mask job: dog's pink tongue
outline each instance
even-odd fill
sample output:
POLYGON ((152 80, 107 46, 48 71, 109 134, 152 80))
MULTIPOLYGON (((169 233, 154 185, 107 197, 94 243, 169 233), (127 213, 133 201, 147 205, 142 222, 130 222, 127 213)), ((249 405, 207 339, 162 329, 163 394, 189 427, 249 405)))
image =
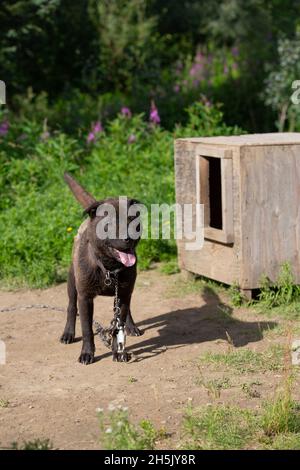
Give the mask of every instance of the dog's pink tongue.
POLYGON ((123 264, 127 267, 133 266, 136 262, 136 258, 134 254, 127 253, 117 250, 120 260, 122 263, 123 264))

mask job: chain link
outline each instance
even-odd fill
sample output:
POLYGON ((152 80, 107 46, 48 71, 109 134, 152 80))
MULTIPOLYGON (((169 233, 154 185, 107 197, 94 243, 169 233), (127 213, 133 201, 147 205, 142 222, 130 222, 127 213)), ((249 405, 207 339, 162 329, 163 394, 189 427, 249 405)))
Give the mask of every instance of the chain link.
POLYGON ((107 271, 105 277, 105 282, 104 280, 105 285, 109 286, 114 282, 115 293, 114 296, 114 306, 113 308, 114 314, 113 318, 109 327, 107 328, 102 327, 98 322, 93 322, 96 327, 96 334, 100 334, 99 335, 101 339, 108 348, 111 348, 112 344, 112 339, 116 331, 119 331, 122 326, 121 324, 120 317, 121 310, 120 305, 119 292, 118 273, 113 273, 114 279, 113 280, 109 271, 107 271))

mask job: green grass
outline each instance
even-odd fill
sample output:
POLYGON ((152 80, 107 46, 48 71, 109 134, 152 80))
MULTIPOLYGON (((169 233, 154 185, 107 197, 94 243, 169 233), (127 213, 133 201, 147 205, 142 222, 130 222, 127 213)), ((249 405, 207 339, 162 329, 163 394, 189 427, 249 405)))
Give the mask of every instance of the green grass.
POLYGON ((265 440, 264 447, 267 451, 268 449, 273 450, 300 450, 300 434, 299 432, 297 433, 286 433, 276 436, 272 439, 268 440, 265 440))
POLYGON ((231 349, 225 353, 214 353, 210 352, 206 353, 200 357, 199 362, 200 366, 212 366, 217 369, 225 367, 229 370, 233 370, 238 373, 251 373, 281 370, 283 366, 284 354, 283 346, 278 345, 270 347, 267 351, 261 352, 256 352, 246 348, 235 350, 231 349))
POLYGON ((261 275, 260 285, 260 289, 257 299, 248 302, 243 296, 238 285, 235 284, 228 288, 227 292, 230 298, 231 304, 236 307, 239 307, 243 305, 246 307, 253 308, 258 312, 270 316, 276 316, 293 320, 300 318, 300 285, 296 285, 294 277, 290 263, 284 262, 280 268, 277 279, 273 282, 265 275, 261 275))
POLYGON ((290 305, 296 301, 300 302, 300 286, 294 284, 294 278, 290 264, 287 262, 282 265, 277 279, 275 283, 270 282, 270 280, 265 276, 262 277, 261 282, 261 290, 259 296, 259 301, 260 305, 270 308, 285 306, 290 305))
POLYGON ((228 289, 228 293, 231 303, 234 307, 239 307, 243 305, 246 301, 245 297, 242 294, 238 284, 237 283, 233 283, 228 289))
POLYGON ((52 450, 52 445, 49 439, 43 439, 45 440, 40 439, 36 439, 32 441, 25 441, 21 444, 14 442, 11 447, 14 450, 52 450))
POLYGON ((270 318, 275 317, 281 318, 285 320, 300 320, 300 301, 293 301, 289 304, 273 307, 269 307, 259 302, 256 304, 251 305, 258 313, 270 318))
POLYGON ((100 437, 101 447, 106 450, 154 450, 157 441, 166 437, 166 432, 163 430, 156 430, 153 424, 148 420, 142 420, 137 426, 131 423, 128 416, 127 408, 110 406, 107 414, 101 409, 98 410, 98 414, 101 434, 100 437))
POLYGON ((295 402, 292 398, 292 376, 286 376, 280 389, 276 391, 274 398, 265 402, 258 410, 247 410, 237 406, 222 405, 216 404, 198 408, 188 407, 184 419, 184 435, 182 447, 187 449, 200 450, 212 449, 216 450, 231 449, 280 449, 300 449, 300 403, 295 402))
POLYGON ((136 377, 131 376, 128 378, 128 382, 131 383, 135 383, 139 380, 135 378, 136 377))
POLYGON ((256 313, 262 314, 268 317, 276 317, 288 320, 300 320, 300 285, 296 285, 290 264, 286 262, 281 267, 277 280, 272 283, 266 276, 262 276, 258 296, 255 300, 249 301, 242 295, 237 284, 228 288, 227 293, 230 299, 230 303, 235 307, 239 307, 243 306, 255 310, 256 313))
POLYGON ((297 404, 292 398, 292 378, 288 377, 285 381, 282 387, 276 394, 273 400, 265 403, 264 408, 264 412, 262 416, 261 423, 265 435, 271 437, 286 433, 300 433, 300 404, 297 404))
POLYGON ((9 405, 9 401, 6 399, 0 399, 0 408, 7 408, 9 405))
POLYGON ((227 377, 218 378, 207 380, 201 375, 201 377, 196 380, 196 384, 201 386, 205 388, 207 390, 208 396, 212 397, 213 398, 218 398, 221 396, 221 392, 222 390, 231 388, 232 386, 230 379, 227 377))
POLYGON ((187 410, 184 421, 185 437, 183 448, 197 450, 213 450, 240 449, 245 448, 247 444, 254 432, 256 420, 251 411, 241 409, 237 407, 233 407, 222 405, 214 405, 200 408, 195 410, 191 408, 187 410))
POLYGON ((177 259, 175 259, 161 264, 160 269, 161 272, 165 274, 170 275, 174 274, 179 273, 180 270, 179 269, 177 259))
POLYGON ((241 385, 241 389, 247 398, 260 398, 261 395, 257 387, 258 386, 262 385, 263 384, 259 381, 255 381, 253 382, 248 383, 244 383, 241 385))

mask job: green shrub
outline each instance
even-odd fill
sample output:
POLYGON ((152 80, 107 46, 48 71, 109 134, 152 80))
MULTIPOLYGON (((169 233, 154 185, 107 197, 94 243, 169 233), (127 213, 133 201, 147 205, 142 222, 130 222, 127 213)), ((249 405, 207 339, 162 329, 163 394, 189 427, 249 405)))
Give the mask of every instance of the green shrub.
MULTIPOLYGON (((98 199, 110 196, 127 195, 138 199, 149 207, 153 203, 164 203, 171 204, 175 202, 174 180, 173 139, 185 135, 200 135, 238 132, 236 128, 227 128, 223 122, 220 110, 202 102, 189 109, 189 123, 186 129, 178 127, 174 134, 144 121, 142 115, 134 115, 130 118, 122 115, 109 122, 103 132, 98 132, 96 142, 87 143, 87 130, 76 138, 58 131, 53 131, 47 123, 18 119, 10 115, 0 117, 9 119, 10 126, 6 135, 0 137, 1 150, 0 155, 1 170, 0 175, 0 224, 1 228, 0 249, 0 281, 2 285, 24 285, 43 287, 65 279, 68 265, 70 261, 73 237, 82 221, 82 210, 69 191, 63 180, 63 171, 70 171, 98 199)), ((153 261, 171 261, 176 255, 176 245, 174 240, 148 240, 141 241, 138 248, 139 266, 146 269, 153 261)))
POLYGON ((98 413, 101 433, 101 445, 106 450, 154 450, 157 439, 165 437, 165 433, 163 430, 157 431, 149 420, 143 420, 136 426, 131 423, 128 416, 127 408, 119 406, 118 407, 110 406, 108 414, 107 416, 102 409, 98 409, 98 413))
POLYGON ((286 262, 281 267, 277 280, 273 283, 265 276, 262 277, 261 282, 261 288, 258 299, 258 306, 264 306, 267 308, 271 308, 285 306, 285 307, 300 299, 300 286, 296 285, 295 284, 294 278, 290 264, 286 262))
POLYGON ((278 42, 278 63, 272 65, 268 64, 267 69, 269 73, 265 83, 265 89, 263 95, 266 104, 272 108, 277 114, 276 126, 280 132, 285 131, 299 131, 300 127, 300 120, 299 105, 292 102, 291 97, 295 90, 292 87, 293 82, 299 80, 300 68, 300 33, 299 30, 293 38, 285 37, 280 38, 278 42))

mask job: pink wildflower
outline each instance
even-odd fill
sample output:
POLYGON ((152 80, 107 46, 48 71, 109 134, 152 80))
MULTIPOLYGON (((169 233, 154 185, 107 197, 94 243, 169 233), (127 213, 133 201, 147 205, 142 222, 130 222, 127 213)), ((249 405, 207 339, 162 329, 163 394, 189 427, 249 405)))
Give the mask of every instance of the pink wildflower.
POLYGON ((132 144, 132 143, 136 142, 136 136, 133 134, 131 134, 128 138, 128 144, 132 144))
POLYGON ((5 136, 8 132, 10 125, 9 127, 9 123, 7 120, 0 123, 0 136, 5 136))
POLYGON ((121 108, 121 114, 126 117, 130 118, 132 115, 131 111, 127 106, 126 108, 125 106, 121 108))
POLYGON ((103 132, 103 128, 101 122, 99 121, 97 121, 94 125, 92 130, 95 134, 103 132))
POLYGON ((94 133, 93 132, 89 132, 87 139, 88 144, 89 143, 94 142, 96 138, 94 133))
POLYGON ((160 118, 157 107, 156 106, 153 100, 151 103, 150 115, 149 118, 150 122, 151 122, 155 125, 160 123, 160 118))
POLYGON ((95 142, 97 139, 97 134, 99 134, 103 132, 103 128, 101 123, 102 122, 98 121, 97 122, 93 124, 91 130, 88 135, 87 138, 87 142, 90 143, 95 142))

